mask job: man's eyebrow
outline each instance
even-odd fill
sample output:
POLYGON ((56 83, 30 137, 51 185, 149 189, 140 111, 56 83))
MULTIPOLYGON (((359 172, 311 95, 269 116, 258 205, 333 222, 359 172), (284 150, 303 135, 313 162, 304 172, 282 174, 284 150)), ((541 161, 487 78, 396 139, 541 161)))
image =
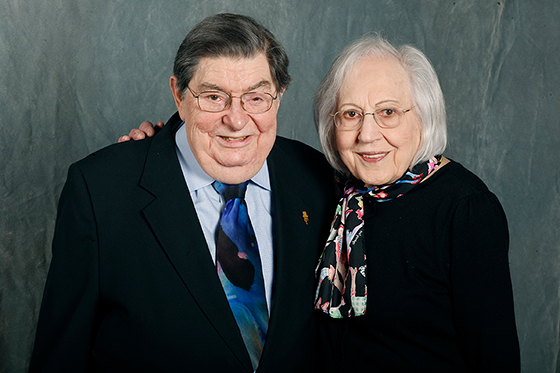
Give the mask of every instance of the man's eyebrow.
POLYGON ((261 80, 261 81, 250 87, 249 88, 248 90, 251 91, 255 90, 262 87, 267 87, 267 88, 272 86, 271 82, 267 80, 261 80))
MULTIPOLYGON (((226 90, 222 87, 218 85, 211 83, 201 83, 199 86, 199 90, 202 91, 206 91, 208 90, 213 91, 217 91, 226 92, 226 90)), ((271 87, 272 87, 272 83, 270 81, 266 80, 262 80, 257 83, 251 86, 247 89, 247 92, 253 91, 259 88, 266 87, 266 88, 271 87)))
POLYGON ((225 92, 223 88, 215 84, 207 83, 201 83, 199 86, 199 90, 203 91, 207 90, 216 91, 223 91, 225 92))

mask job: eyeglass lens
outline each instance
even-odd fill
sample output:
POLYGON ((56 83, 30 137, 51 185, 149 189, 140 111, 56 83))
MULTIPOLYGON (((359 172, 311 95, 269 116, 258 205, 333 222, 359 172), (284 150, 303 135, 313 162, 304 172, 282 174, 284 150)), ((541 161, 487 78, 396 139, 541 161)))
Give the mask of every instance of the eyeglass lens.
MULTIPOLYGON (((228 106, 232 98, 224 92, 214 91, 210 91, 206 92, 202 92, 198 97, 199 108, 204 111, 215 112, 219 112, 225 110, 228 106)), ((274 99, 270 94, 259 92, 250 92, 242 95, 241 98, 242 105, 245 110, 250 113, 262 113, 268 111, 271 107, 274 99)))
POLYGON ((379 126, 386 128, 392 128, 397 126, 401 123, 404 112, 398 108, 384 108, 376 110, 374 113, 365 113, 355 110, 347 110, 336 112, 335 117, 336 123, 339 128, 355 128, 361 125, 365 115, 373 115, 379 126))

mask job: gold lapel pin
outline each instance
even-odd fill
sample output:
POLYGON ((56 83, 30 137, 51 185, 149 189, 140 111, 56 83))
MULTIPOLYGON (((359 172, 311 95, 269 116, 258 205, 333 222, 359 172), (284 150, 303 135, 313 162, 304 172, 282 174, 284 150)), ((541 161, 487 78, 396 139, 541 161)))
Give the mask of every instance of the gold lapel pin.
POLYGON ((306 225, 308 225, 309 217, 306 211, 303 211, 302 213, 303 219, 306 225))

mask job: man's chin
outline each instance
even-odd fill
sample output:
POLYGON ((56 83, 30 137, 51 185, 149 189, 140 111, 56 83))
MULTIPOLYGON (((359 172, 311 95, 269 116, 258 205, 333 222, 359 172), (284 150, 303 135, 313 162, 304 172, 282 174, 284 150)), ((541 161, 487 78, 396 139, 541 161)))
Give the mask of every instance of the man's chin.
POLYGON ((238 184, 246 181, 254 177, 260 170, 265 160, 261 162, 252 161, 243 163, 236 163, 230 162, 226 163, 222 163, 213 168, 210 172, 206 171, 213 178, 223 183, 230 184, 238 184))

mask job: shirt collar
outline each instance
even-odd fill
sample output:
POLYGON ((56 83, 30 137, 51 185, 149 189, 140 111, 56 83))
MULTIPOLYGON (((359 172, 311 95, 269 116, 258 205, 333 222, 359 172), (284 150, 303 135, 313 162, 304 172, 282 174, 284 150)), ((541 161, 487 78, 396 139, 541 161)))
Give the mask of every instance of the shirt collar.
MULTIPOLYGON (((206 187, 214 182, 214 179, 205 172, 199 164, 191 150, 187 139, 185 126, 184 122, 177 131, 175 137, 178 158, 182 168, 188 188, 192 192, 206 187)), ((270 191, 270 181, 267 163, 266 160, 263 165, 256 175, 250 180, 263 189, 270 191)))

